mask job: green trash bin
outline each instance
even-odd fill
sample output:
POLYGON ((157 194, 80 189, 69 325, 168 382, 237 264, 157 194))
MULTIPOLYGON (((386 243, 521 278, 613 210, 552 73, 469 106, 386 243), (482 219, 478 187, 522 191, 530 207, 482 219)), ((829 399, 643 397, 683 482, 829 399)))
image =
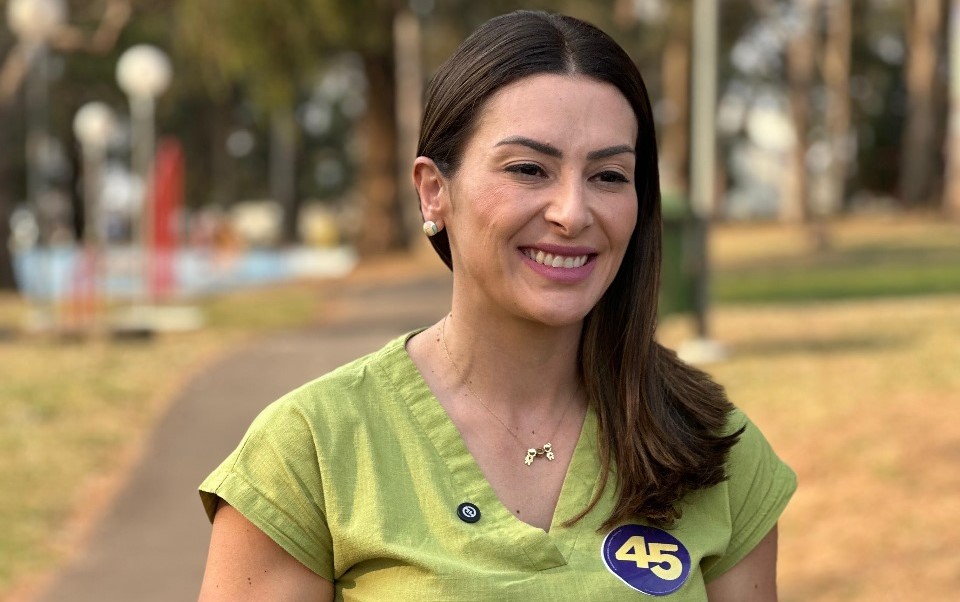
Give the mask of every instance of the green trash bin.
POLYGON ((662 240, 663 247, 661 273, 661 286, 659 298, 659 315, 663 315, 691 313, 695 311, 695 276, 689 256, 689 251, 694 224, 689 205, 683 197, 678 194, 665 193, 662 198, 663 235, 662 240))

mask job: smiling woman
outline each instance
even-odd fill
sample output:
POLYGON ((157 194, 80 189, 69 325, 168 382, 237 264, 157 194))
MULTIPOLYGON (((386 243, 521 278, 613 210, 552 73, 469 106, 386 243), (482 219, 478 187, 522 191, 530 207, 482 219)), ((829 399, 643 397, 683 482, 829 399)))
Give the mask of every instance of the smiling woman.
MULTIPOLYGON (((567 328, 576 340, 584 316, 594 307, 618 271, 636 222, 638 193, 633 183, 638 122, 624 96, 612 85, 582 76, 545 74, 526 77, 501 88, 487 100, 463 153, 456 174, 445 174, 431 158, 421 155, 414 164, 414 176, 425 218, 443 226, 449 239, 454 280, 453 315, 500 315, 503 309, 515 313, 513 318, 567 328)), ((471 326, 454 318, 450 325, 452 332, 471 326)), ((505 334, 521 334, 529 328, 521 323, 520 328, 508 327, 505 334)), ((489 318, 477 325, 486 331, 489 318)), ((576 383, 557 383, 560 388, 576 383)))
POLYGON ((649 100, 637 67, 607 35, 585 23, 565 16, 520 11, 487 22, 441 67, 430 85, 413 174, 428 237, 454 275, 450 313, 436 324, 410 334, 287 395, 262 413, 235 452, 201 486, 201 497, 214 524, 202 599, 612 600, 662 596, 670 600, 775 600, 776 523, 795 486, 793 473, 777 458, 755 427, 725 399, 722 388, 655 342, 661 228, 656 146, 649 100))

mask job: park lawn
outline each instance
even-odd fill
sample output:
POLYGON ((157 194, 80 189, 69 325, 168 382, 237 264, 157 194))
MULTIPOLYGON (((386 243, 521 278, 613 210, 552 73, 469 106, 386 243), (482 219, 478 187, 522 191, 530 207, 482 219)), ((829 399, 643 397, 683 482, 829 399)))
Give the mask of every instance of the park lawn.
POLYGON ((818 248, 810 231, 778 224, 721 226, 713 233, 711 253, 715 261, 713 297, 718 303, 798 303, 831 299, 909 296, 913 295, 960 293, 960 224, 920 217, 886 216, 835 221, 825 227, 827 247, 818 248))
MULTIPOLYGON (((942 491, 957 491, 960 426, 960 356, 960 296, 937 284, 943 275, 926 275, 908 285, 858 286, 852 277, 823 276, 837 270, 848 276, 871 269, 883 275, 931 269, 950 271, 959 264, 960 229, 930 219, 854 219, 830 225, 830 250, 812 254, 809 236, 800 230, 775 225, 718 227, 711 238, 717 304, 711 316, 715 337, 731 347, 730 360, 709 367, 737 403, 749 413, 799 475, 802 486, 782 520, 781 581, 784 601, 949 599, 960 584, 960 576, 951 563, 960 544, 960 528, 953 527, 942 491), (820 293, 829 303, 802 295, 805 280, 811 286, 827 280, 820 293), (791 277, 799 293, 782 293, 791 277)), ((0 339, 0 519, 8 527, 0 532, 0 600, 29 590, 32 583, 62 562, 118 488, 150 430, 186 379, 232 348, 266 331, 307 325, 324 312, 323 286, 312 283, 229 295, 203 303, 210 326, 198 333, 162 336, 148 342, 64 344, 40 338, 0 339)), ((386 278, 411 277, 424 269, 417 261, 383 264, 356 277, 374 283, 386 278)), ((665 319, 661 339, 672 345, 689 336, 689 319, 674 315, 665 319)), ((0 298, 0 332, 19 319, 24 308, 16 300, 0 298)))
MULTIPOLYGON (((300 327, 315 320, 323 301, 316 285, 300 284, 233 294, 200 302, 207 319, 207 328, 193 333, 160 336, 142 341, 61 342, 51 337, 25 336, 0 341, 0 524, 6 525, 0 532, 0 599, 6 599, 5 593, 29 590, 36 578, 58 564, 83 536, 122 482, 122 477, 135 461, 150 429, 187 378, 253 336, 280 329, 300 327)), ((8 332, 22 320, 27 310, 22 301, 11 297, 0 297, 0 325, 8 332)))
MULTIPOLYGON (((960 588, 957 552, 960 547, 960 527, 955 520, 960 475, 960 294, 921 297, 834 301, 802 304, 720 306, 712 316, 713 338, 729 347, 729 359, 705 367, 726 389, 733 402, 745 410, 798 475, 800 487, 780 521, 780 599, 786 602, 861 602, 954 599, 960 588)), ((660 339, 671 347, 691 337, 690 320, 676 316, 664 320, 660 339)))
MULTIPOLYGON (((716 267, 711 336, 728 347, 729 359, 706 367, 766 434, 777 451, 798 473, 800 487, 780 523, 780 587, 783 602, 952 600, 960 588, 956 549, 960 549, 960 528, 954 519, 960 487, 960 246, 960 226, 922 218, 852 219, 829 226, 831 248, 816 253, 806 232, 777 225, 720 227, 714 232, 711 248, 716 267)), ((692 337, 691 320, 680 315, 664 319, 660 339, 674 346, 692 337)))

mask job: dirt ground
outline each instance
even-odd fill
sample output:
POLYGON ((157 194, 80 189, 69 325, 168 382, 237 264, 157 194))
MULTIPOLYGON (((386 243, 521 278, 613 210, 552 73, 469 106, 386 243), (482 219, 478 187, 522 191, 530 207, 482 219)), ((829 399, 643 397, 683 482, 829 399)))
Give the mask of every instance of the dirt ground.
MULTIPOLYGON (((729 346, 729 360, 707 367, 726 388, 732 399, 750 415, 798 475, 799 488, 780 522, 780 589, 782 602, 921 601, 955 600, 960 587, 960 524, 954 519, 960 509, 960 342, 960 296, 943 296, 912 299, 841 302, 799 306, 719 308, 714 319, 715 338, 729 346)), ((682 319, 664 324, 664 342, 681 341, 688 333, 682 319)))

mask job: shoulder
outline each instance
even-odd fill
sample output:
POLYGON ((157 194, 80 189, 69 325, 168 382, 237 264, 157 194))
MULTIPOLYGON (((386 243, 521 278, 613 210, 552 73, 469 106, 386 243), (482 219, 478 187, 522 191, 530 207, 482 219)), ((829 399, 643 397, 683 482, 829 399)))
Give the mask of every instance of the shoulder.
POLYGON ((780 459, 760 429, 741 410, 734 410, 729 416, 726 431, 732 434, 742 429, 737 441, 730 450, 725 467, 727 479, 719 485, 712 488, 708 497, 717 513, 714 517, 728 528, 728 541, 724 553, 704 564, 705 576, 708 581, 726 571, 753 549, 774 527, 797 487, 796 475, 786 463, 780 459))
POLYGON ((237 447, 201 484, 202 497, 209 516, 213 517, 218 495, 244 511, 239 495, 263 494, 266 489, 272 499, 323 499, 321 472, 331 466, 338 467, 350 457, 363 430, 380 428, 385 408, 400 406, 392 390, 396 388, 393 365, 403 360, 405 338, 398 338, 377 351, 346 364, 286 394, 263 409, 250 425, 237 447), (234 498, 228 495, 235 490, 234 498))
POLYGON ((335 419, 339 422, 355 419, 365 419, 369 414, 383 411, 383 400, 394 398, 397 391, 409 377, 407 366, 409 361, 405 351, 404 344, 409 334, 391 341, 378 350, 339 367, 289 392, 265 408, 253 423, 252 429, 279 422, 303 422, 309 424, 316 424, 327 419, 335 419))
POLYGON ((348 363, 291 391, 265 407, 250 425, 239 445, 224 464, 229 465, 242 458, 262 459, 268 450, 279 458, 290 458, 315 464, 324 450, 335 452, 342 446, 352 446, 360 429, 378 427, 386 413, 396 413, 402 410, 400 389, 410 382, 416 383, 416 370, 405 351, 406 336, 392 340, 379 350, 348 363))
POLYGON ((766 468, 772 471, 770 475, 791 481, 795 480, 795 476, 789 468, 777 455, 767 439, 754 422, 744 413, 740 410, 735 408, 728 416, 725 432, 729 434, 740 433, 737 442, 731 447, 726 464, 729 479, 733 480, 735 476, 744 476, 740 473, 752 474, 758 469, 766 468))
POLYGON ((777 454, 763 433, 751 419, 739 409, 734 408, 729 414, 720 435, 734 438, 734 442, 728 451, 724 465, 725 479, 718 484, 691 493, 686 501, 701 504, 709 502, 712 506, 721 507, 733 517, 741 513, 745 507, 766 501, 770 503, 786 501, 796 488, 796 476, 790 468, 777 454), (770 496, 777 499, 767 501, 770 496))

